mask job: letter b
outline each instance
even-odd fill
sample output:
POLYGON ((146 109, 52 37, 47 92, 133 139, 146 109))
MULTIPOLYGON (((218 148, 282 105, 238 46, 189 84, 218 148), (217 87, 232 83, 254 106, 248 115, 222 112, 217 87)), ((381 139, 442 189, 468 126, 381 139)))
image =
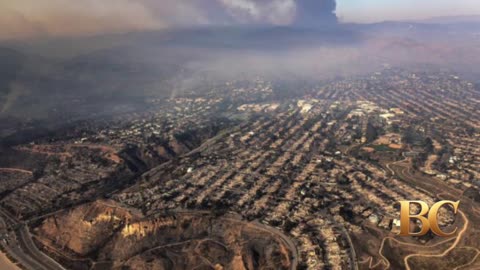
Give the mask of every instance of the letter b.
POLYGON ((425 217, 429 211, 429 207, 425 202, 421 201, 400 201, 400 231, 399 235, 404 236, 422 236, 428 233, 430 229, 430 224, 429 220, 425 217), (419 220, 422 224, 420 232, 412 233, 410 231, 410 219, 415 219, 419 220), (421 209, 419 213, 415 215, 410 215, 410 204, 415 204, 420 205, 421 209))

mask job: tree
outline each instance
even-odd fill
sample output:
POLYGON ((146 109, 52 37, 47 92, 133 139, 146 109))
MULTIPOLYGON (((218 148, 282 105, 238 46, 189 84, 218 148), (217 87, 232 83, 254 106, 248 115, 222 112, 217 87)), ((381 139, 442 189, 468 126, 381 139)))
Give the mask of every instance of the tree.
POLYGON ((434 147, 432 139, 428 137, 424 141, 424 146, 426 153, 433 153, 434 151, 434 147))
POLYGON ((367 142, 371 142, 376 140, 378 137, 379 133, 376 127, 374 126, 370 123, 367 124, 366 134, 367 142))

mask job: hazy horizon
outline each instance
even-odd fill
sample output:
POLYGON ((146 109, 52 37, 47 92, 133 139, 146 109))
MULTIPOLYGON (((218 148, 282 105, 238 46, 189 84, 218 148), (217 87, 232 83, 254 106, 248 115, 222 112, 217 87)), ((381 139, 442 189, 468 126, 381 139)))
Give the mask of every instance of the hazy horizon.
POLYGON ((184 0, 179 1, 167 0, 158 1, 148 0, 138 0, 134 1, 122 0, 100 2, 91 0, 76 2, 69 0, 20 0, 0 3, 0 40, 23 39, 38 37, 84 36, 141 31, 204 26, 265 25, 279 26, 312 25, 319 27, 334 23, 370 23, 388 21, 399 21, 418 20, 448 16, 458 16, 480 14, 480 4, 471 0, 451 1, 424 1, 420 3, 409 1, 398 2, 370 0, 355 1, 347 0, 324 0, 320 1, 308 0, 265 0, 261 1, 243 0, 202 0, 193 2, 184 0))

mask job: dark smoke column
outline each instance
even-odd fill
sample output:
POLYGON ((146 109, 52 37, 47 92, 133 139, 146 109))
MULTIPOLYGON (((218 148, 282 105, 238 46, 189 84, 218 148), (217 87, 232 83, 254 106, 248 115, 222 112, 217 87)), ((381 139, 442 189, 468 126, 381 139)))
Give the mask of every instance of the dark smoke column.
POLYGON ((296 15, 295 24, 298 25, 308 27, 312 27, 329 25, 337 23, 337 17, 335 13, 336 7, 336 0, 297 0, 297 11, 296 15))

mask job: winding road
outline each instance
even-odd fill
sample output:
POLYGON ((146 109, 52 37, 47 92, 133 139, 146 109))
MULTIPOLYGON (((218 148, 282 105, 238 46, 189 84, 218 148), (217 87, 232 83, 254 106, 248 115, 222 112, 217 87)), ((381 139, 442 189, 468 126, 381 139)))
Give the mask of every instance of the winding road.
MULTIPOLYGON (((413 187, 423 191, 429 194, 435 194, 436 199, 446 199, 444 195, 448 193, 448 197, 454 197, 458 199, 462 198, 462 192, 449 186, 445 183, 430 177, 423 176, 422 179, 418 179, 418 177, 410 173, 411 166, 407 158, 406 159, 386 164, 386 167, 392 172, 392 176, 396 176, 397 178, 413 187)), ((474 263, 480 254, 480 249, 469 247, 459 247, 460 243, 464 237, 470 225, 470 221, 467 216, 471 213, 464 214, 466 213, 461 210, 457 211, 463 220, 463 227, 456 237, 447 239, 431 246, 420 245, 403 242, 391 237, 385 237, 382 242, 381 246, 379 250, 379 254, 385 264, 385 269, 390 269, 390 262, 383 254, 383 250, 386 240, 394 241, 403 246, 408 246, 421 248, 438 246, 454 240, 451 246, 439 253, 415 253, 405 256, 403 260, 406 270, 412 270, 409 260, 416 257, 431 258, 441 258, 446 256, 453 250, 457 248, 464 248, 473 249, 477 252, 468 265, 457 266, 456 270, 474 263)), ((475 210, 474 206, 471 210, 475 210)))
POLYGON ((27 269, 44 270, 67 270, 54 260, 39 250, 34 243, 27 226, 16 219, 3 209, 0 208, 0 230, 2 234, 2 239, 1 244, 5 251, 27 269))

